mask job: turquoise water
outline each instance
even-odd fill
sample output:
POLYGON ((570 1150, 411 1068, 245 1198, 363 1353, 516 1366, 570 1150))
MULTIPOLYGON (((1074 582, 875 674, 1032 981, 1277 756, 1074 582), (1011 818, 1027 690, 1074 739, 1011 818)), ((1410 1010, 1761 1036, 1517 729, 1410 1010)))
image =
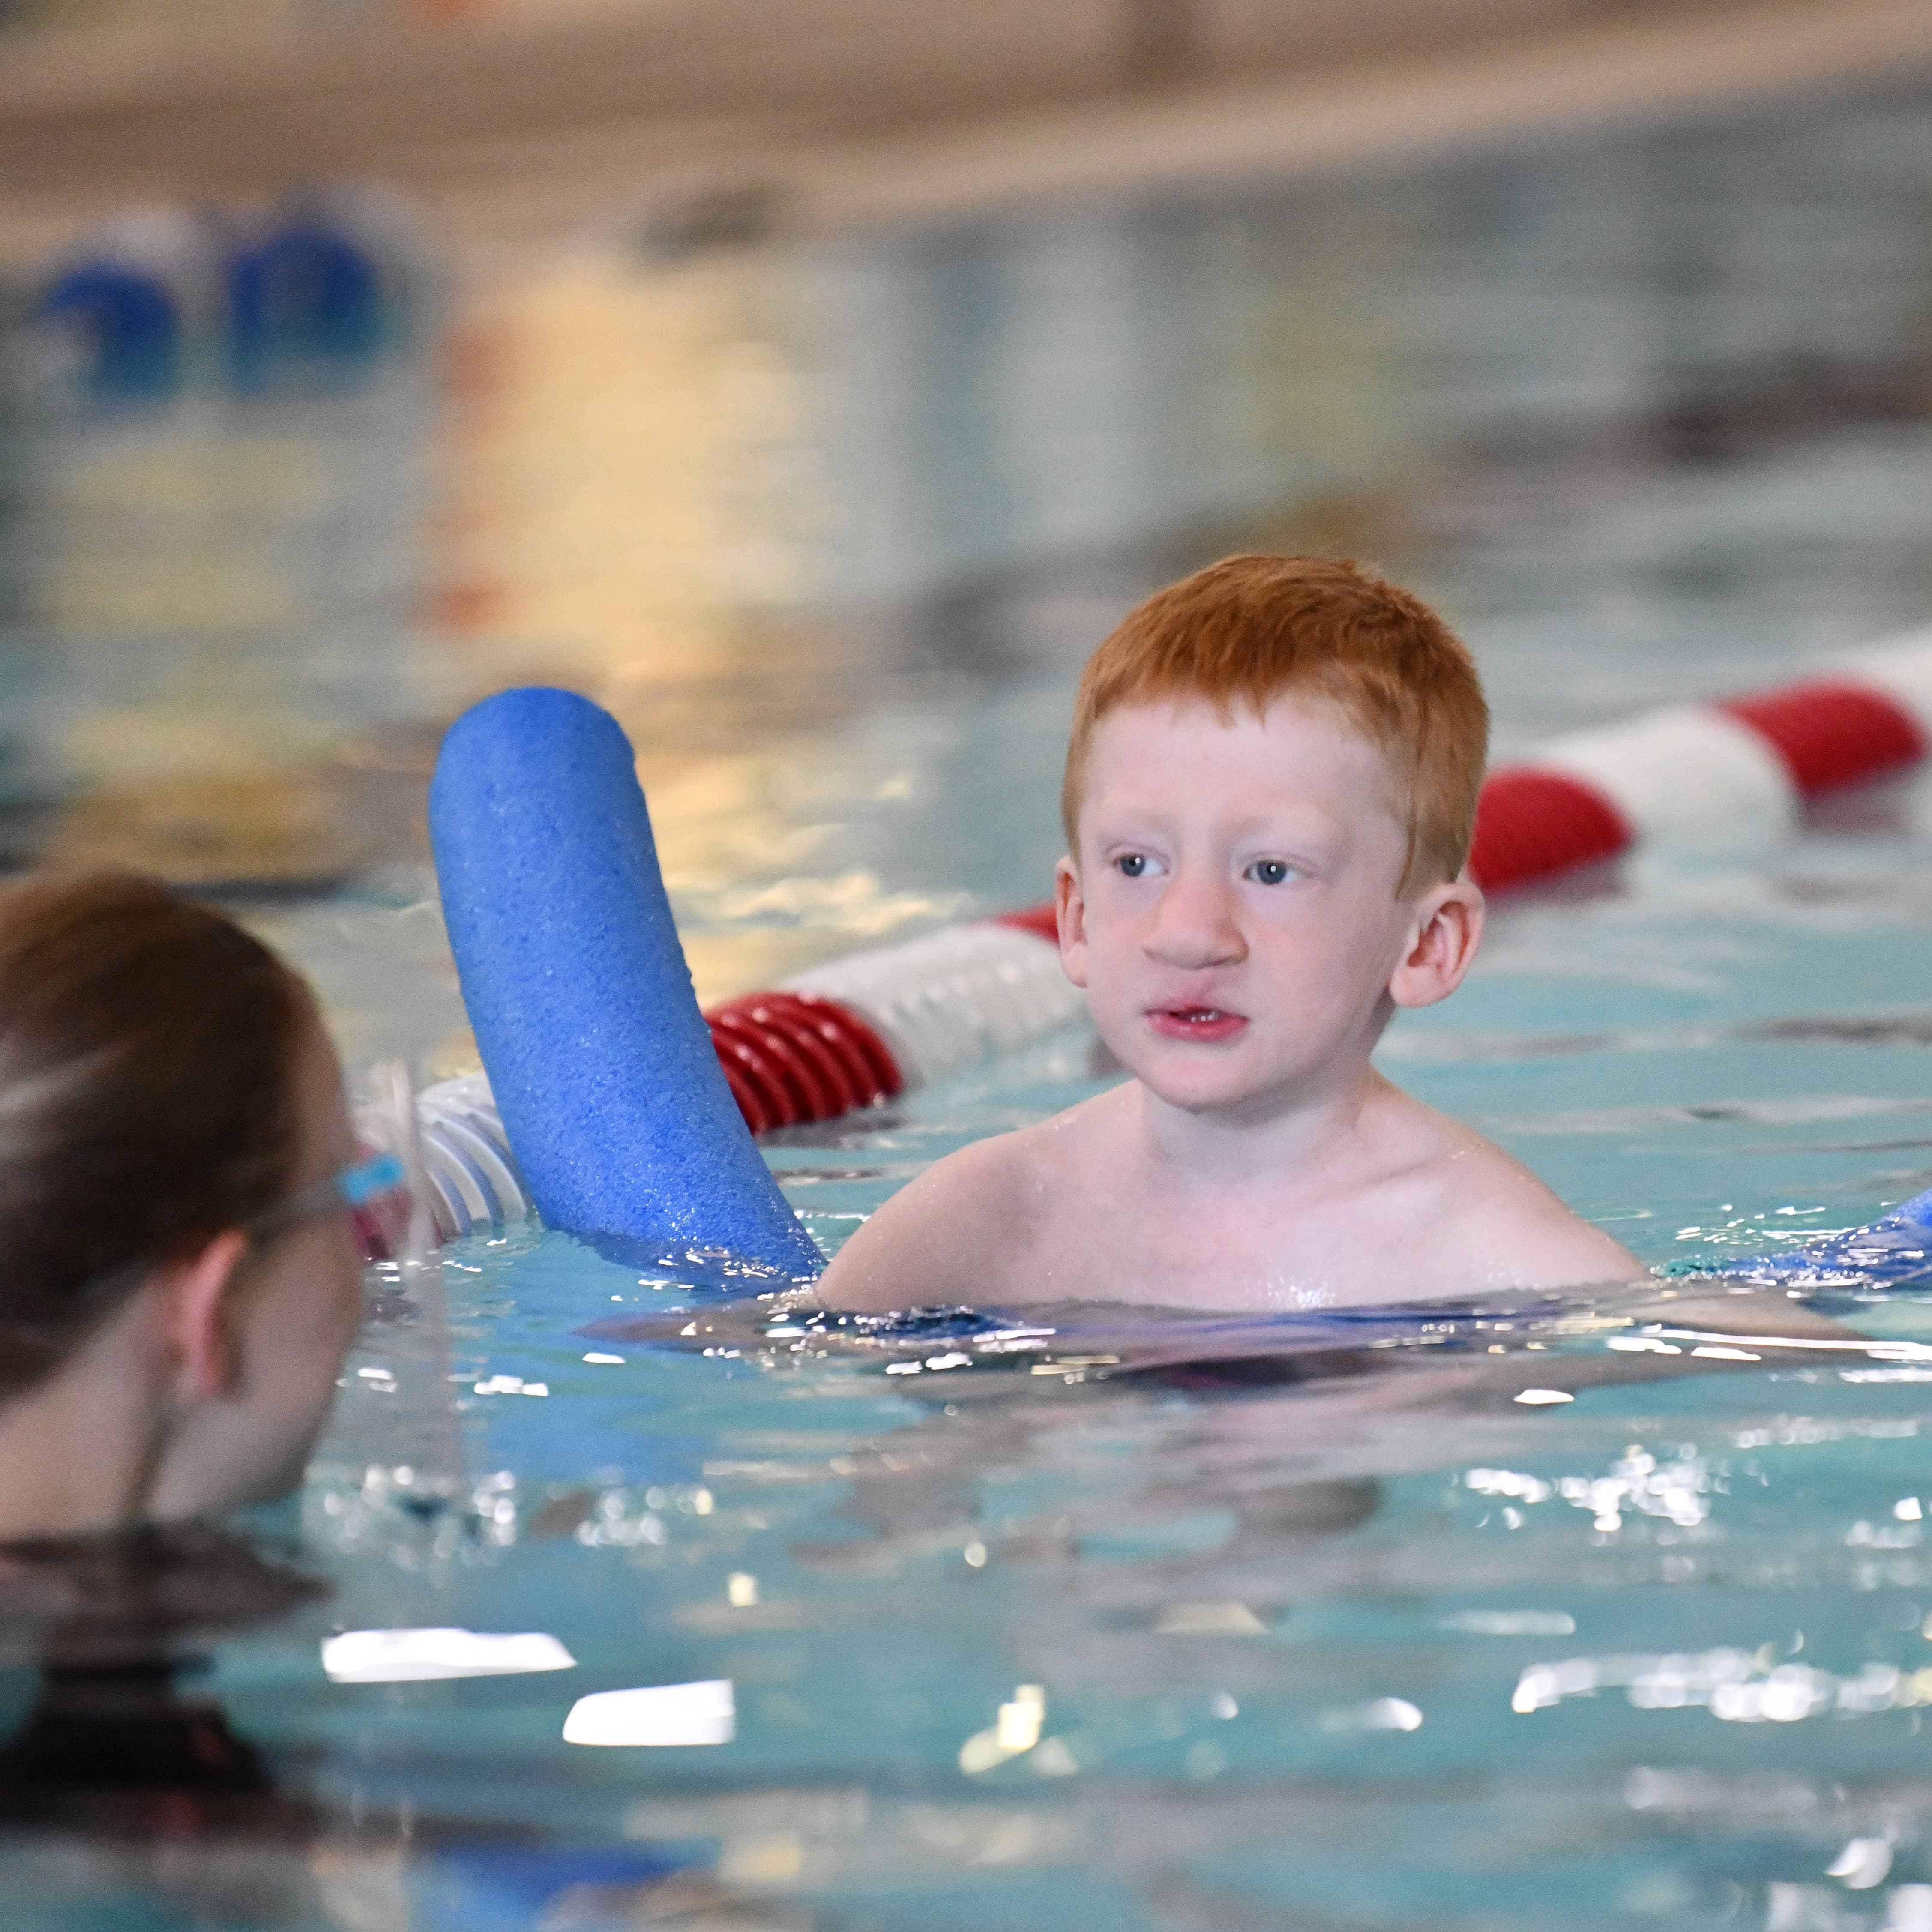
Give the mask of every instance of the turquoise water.
MULTIPOLYGON (((1423 1311, 1341 1333, 1320 1317, 1207 1333, 1068 1310, 926 1330, 826 1324, 782 1305, 724 1306, 678 1283, 518 1228, 448 1252, 446 1339, 391 1283, 299 1502, 259 1527, 266 1552, 289 1548, 326 1593, 186 1648, 181 1694, 218 1701, 277 1793, 143 1820, 59 1810, 4 1841, 9 1927, 448 1928, 1932 1928, 1929 1372, 1898 1352, 1637 1356, 1609 1347, 1627 1304, 1423 1311), (547 1633, 570 1667, 442 1682, 334 1683, 321 1646, 344 1630, 547 1633), (566 1742, 578 1700, 655 1685, 729 1682, 728 1742, 604 1746, 566 1742), (1584 1384, 1568 1404, 1525 1407, 1524 1388, 1584 1384)), ((256 787, 250 812, 322 773, 375 771, 399 796, 440 704, 519 664, 561 664, 620 707, 644 752, 681 920, 701 976, 739 982, 788 961, 1039 896, 1054 851, 1059 737, 1076 665, 1114 616, 1150 584, 1239 542, 1335 542, 1440 600, 1478 651, 1508 753, 1564 724, 1775 680, 1817 652, 1932 617, 1932 118, 1922 100, 1833 105, 1683 134, 1631 136, 1204 208, 1093 211, 717 267, 743 330, 789 357, 731 461, 771 544, 726 546, 716 609, 648 608, 586 536, 572 566, 611 590, 567 607, 527 547, 500 627, 460 635, 410 616, 439 566, 371 515, 370 490, 423 490, 452 460, 425 362, 392 369, 375 444, 328 404, 287 404, 275 421, 337 453, 270 520, 311 562, 303 515, 334 519, 365 570, 269 578, 255 626, 182 620, 145 647, 45 587, 89 578, 78 500, 48 486, 11 526, 32 720, 16 769, 28 849, 101 837, 128 740, 106 727, 104 666, 140 661, 161 678, 179 721, 236 689, 276 758, 237 776, 187 723, 142 782, 200 810, 217 778, 256 787), (802 519, 783 478, 805 472, 838 513, 802 519)), ((1844 799, 1790 835, 1651 854, 1499 910, 1469 984, 1390 1036, 1383 1064, 1424 1099, 1464 1115, 1526 1159, 1648 1264, 1712 1261, 1869 1220, 1930 1181, 1932 783, 1844 799)), ((317 974, 350 1058, 434 1052, 460 1018, 405 808, 340 882, 215 881, 317 974)), ((887 1113, 779 1138, 770 1156, 828 1246, 930 1160, 975 1136, 1040 1118, 1106 1077, 1082 1029, 909 1096, 887 1113)), ((1828 1305, 1879 1343, 1932 1339, 1932 1295, 1838 1296, 1828 1305)), ((625 298, 721 301, 704 264, 630 270, 625 298)), ((106 432, 40 418, 21 447, 62 475, 106 432)), ((241 433, 175 416, 115 432, 220 454, 241 433)))

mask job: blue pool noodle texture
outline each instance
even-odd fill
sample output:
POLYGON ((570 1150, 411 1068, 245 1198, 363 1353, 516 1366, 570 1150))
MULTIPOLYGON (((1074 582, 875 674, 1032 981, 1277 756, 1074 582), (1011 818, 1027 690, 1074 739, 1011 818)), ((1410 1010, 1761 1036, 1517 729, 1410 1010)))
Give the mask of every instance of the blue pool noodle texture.
POLYGON ((501 693, 472 708, 447 733, 430 790, 430 824, 449 938, 477 1042, 509 1141, 545 1222, 581 1234, 730 1251, 792 1277, 817 1274, 823 1259, 779 1192, 731 1096, 697 1003, 664 889, 632 746, 613 718, 585 698, 560 690, 534 687, 501 693))

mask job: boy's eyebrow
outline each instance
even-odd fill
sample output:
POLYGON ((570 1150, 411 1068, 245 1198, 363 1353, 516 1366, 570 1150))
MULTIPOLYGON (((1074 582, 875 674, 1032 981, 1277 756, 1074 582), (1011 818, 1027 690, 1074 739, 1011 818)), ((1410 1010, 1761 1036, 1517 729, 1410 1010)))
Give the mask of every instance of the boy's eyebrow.
MULTIPOLYGON (((1288 856, 1304 856, 1319 863, 1332 859, 1346 838, 1346 826, 1342 822, 1323 814, 1318 821, 1286 827, 1260 818, 1247 823, 1238 822, 1228 836, 1228 844, 1275 850, 1288 856)), ((1169 828, 1144 822, 1160 817, 1159 812, 1126 807, 1110 814, 1095 808, 1090 835, 1100 844, 1130 842, 1137 836, 1160 834, 1169 828)))

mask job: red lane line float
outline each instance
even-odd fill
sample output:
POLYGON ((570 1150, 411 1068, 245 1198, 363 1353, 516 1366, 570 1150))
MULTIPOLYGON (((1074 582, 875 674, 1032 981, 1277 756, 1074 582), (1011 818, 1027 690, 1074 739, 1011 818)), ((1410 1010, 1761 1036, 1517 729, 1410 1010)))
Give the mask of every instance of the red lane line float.
POLYGON ((1498 892, 1580 866, 1615 857, 1633 843, 1631 827, 1612 802, 1592 785, 1562 772, 1520 766, 1503 768, 1486 778, 1479 800, 1477 824, 1468 862, 1471 875, 1488 892, 1498 892))
POLYGON ((742 995, 706 1011, 715 1046, 754 1132, 824 1120, 856 1108, 880 1104, 904 1090, 1035 1037, 1082 1012, 1084 997, 1066 982, 1060 968, 1051 905, 989 920, 946 928, 904 944, 866 950, 818 966, 772 990, 742 995))
POLYGON ((1030 932, 1052 944, 1058 946, 1058 916, 1055 905, 1051 902, 998 916, 994 922, 1021 931, 1030 932))
POLYGON ((1925 754, 1928 739, 1918 719, 1894 697, 1849 681, 1821 680, 1792 686, 1759 697, 1726 701, 1718 710, 1759 733, 1781 757, 1794 784, 1805 797, 1868 779, 1886 770, 1916 763, 1925 754))

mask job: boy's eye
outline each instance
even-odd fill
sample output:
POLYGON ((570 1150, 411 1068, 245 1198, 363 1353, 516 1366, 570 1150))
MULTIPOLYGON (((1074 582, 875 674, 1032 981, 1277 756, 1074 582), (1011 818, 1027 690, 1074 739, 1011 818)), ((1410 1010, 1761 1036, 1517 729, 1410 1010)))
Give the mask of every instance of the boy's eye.
POLYGON ((1247 869, 1249 876, 1257 882, 1266 886, 1275 886, 1285 883, 1290 876, 1292 869, 1287 862, 1278 859, 1267 858, 1255 861, 1247 869))
POLYGON ((1138 853, 1128 853, 1120 855, 1114 862, 1123 876, 1130 878, 1138 878, 1145 874, 1148 862, 1146 855, 1138 853))

